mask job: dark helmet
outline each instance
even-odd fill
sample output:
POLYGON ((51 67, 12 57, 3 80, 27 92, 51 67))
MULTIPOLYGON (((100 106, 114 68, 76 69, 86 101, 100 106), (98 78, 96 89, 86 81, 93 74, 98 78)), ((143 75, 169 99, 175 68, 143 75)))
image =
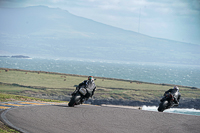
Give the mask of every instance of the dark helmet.
POLYGON ((178 86, 174 86, 173 90, 174 89, 177 89, 179 92, 179 90, 178 86))
POLYGON ((88 79, 89 80, 94 80, 93 76, 89 76, 88 79))

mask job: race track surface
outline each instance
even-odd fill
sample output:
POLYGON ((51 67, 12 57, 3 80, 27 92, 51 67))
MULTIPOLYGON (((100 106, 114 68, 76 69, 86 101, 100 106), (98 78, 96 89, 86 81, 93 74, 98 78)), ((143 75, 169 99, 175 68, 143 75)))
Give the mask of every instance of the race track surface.
POLYGON ((199 133, 200 129, 200 116, 196 116, 179 114, 165 113, 146 111, 135 109, 125 108, 107 107, 87 105, 81 105, 74 107, 68 107, 65 105, 47 105, 43 106, 34 106, 20 107, 7 110, 4 113, 4 118, 7 124, 9 124, 14 127, 23 132, 34 133, 199 133))

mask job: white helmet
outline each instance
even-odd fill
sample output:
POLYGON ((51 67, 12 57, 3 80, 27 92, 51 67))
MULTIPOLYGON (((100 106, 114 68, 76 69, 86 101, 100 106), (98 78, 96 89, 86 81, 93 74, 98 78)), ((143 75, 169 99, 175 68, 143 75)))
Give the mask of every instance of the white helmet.
POLYGON ((177 89, 179 92, 179 90, 178 86, 174 86, 173 90, 174 89, 177 89))

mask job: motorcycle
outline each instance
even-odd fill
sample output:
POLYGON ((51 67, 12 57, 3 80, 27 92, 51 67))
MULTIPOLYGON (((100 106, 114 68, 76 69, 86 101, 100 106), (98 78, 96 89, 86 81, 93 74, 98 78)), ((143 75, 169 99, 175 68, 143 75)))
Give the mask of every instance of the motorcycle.
POLYGON ((160 101, 162 102, 159 104, 158 110, 159 112, 163 112, 165 110, 170 108, 174 106, 174 95, 170 94, 166 94, 160 101))
POLYGON ((86 97, 88 92, 87 88, 84 87, 86 86, 82 86, 78 89, 76 89, 72 96, 72 97, 69 103, 68 104, 69 107, 74 107, 76 105, 80 105, 81 104, 89 98, 86 97))

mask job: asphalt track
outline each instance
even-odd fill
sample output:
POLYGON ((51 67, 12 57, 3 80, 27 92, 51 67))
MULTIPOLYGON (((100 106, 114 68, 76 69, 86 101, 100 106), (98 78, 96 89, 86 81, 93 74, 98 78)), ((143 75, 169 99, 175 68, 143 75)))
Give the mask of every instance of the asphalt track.
POLYGON ((14 127, 23 132, 28 133, 200 133, 200 116, 185 115, 181 114, 163 113, 158 112, 146 111, 135 109, 126 108, 108 107, 97 106, 87 105, 81 105, 74 107, 68 107, 65 105, 46 105, 42 106, 34 106, 20 107, 9 109, 3 112, 1 116, 7 124, 14 127))

